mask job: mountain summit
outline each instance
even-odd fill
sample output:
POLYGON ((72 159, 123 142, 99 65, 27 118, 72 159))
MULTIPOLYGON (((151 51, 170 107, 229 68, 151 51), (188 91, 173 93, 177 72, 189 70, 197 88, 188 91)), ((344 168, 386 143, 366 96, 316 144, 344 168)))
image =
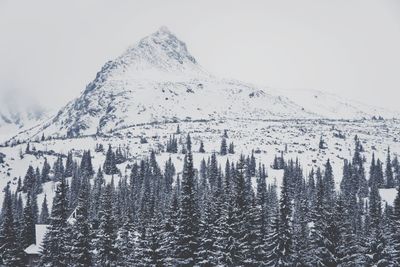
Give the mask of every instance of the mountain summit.
POLYGON ((197 63, 194 57, 188 51, 185 43, 181 41, 165 27, 161 27, 158 31, 144 38, 134 45, 130 47, 120 56, 114 60, 107 62, 97 74, 96 78, 92 83, 88 85, 85 92, 88 92, 102 85, 104 81, 112 79, 125 80, 134 79, 138 77, 148 79, 156 80, 165 79, 170 80, 177 76, 182 80, 182 73, 187 74, 204 76, 207 75, 197 63))
POLYGON ((14 138, 27 139, 39 136, 68 137, 106 133, 144 123, 160 123, 183 120, 246 119, 256 120, 273 119, 350 119, 369 118, 375 115, 381 115, 385 117, 399 117, 396 113, 346 100, 340 97, 311 90, 286 91, 260 87, 233 80, 221 79, 210 74, 201 67, 189 52, 185 44, 165 27, 161 27, 158 31, 144 38, 129 48, 120 56, 106 63, 79 97, 66 105, 51 119, 19 134, 14 138))

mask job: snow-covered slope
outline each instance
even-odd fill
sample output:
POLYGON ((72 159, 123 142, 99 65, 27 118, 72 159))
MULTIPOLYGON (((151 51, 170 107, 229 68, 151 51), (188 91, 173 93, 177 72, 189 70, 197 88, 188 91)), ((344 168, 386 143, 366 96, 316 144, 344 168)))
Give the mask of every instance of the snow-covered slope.
POLYGON ((14 135, 23 128, 35 125, 45 116, 44 110, 37 104, 32 101, 32 99, 20 93, 19 91, 14 90, 12 91, 7 91, 3 92, 0 96, 0 141, 1 141, 14 135))
POLYGON ((93 80, 79 97, 65 106, 50 120, 18 135, 17 139, 26 139, 43 135, 56 137, 88 135, 100 133, 105 133, 139 124, 157 122, 166 122, 184 120, 204 120, 240 118, 245 119, 307 119, 311 118, 354 119, 376 115, 391 117, 398 115, 382 109, 378 110, 364 105, 355 104, 333 95, 318 92, 316 97, 314 92, 301 90, 289 93, 283 90, 268 89, 233 80, 222 79, 210 74, 202 68, 188 51, 185 44, 163 26, 155 33, 144 38, 135 45, 127 49, 120 57, 106 63, 93 80))
POLYGON ((386 118, 398 118, 400 113, 387 109, 368 105, 333 94, 311 89, 293 89, 291 90, 275 90, 276 93, 285 96, 311 112, 319 115, 325 118, 334 119, 347 119, 370 118, 373 116, 377 117, 382 116, 386 118))

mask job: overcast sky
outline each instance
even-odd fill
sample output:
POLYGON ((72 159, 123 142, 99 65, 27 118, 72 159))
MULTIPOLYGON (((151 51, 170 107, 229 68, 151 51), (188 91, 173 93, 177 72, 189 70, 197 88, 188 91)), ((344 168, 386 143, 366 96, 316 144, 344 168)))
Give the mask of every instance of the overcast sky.
POLYGON ((204 68, 216 74, 257 84, 280 88, 311 88, 335 93, 367 103, 399 110, 400 92, 400 0, 339 0, 247 1, 187 1, 121 1, 81 1, 34 1, 0 0, 0 90, 21 90, 37 96, 43 105, 53 108, 63 105, 80 94, 105 62, 116 57, 128 47, 164 25, 186 43, 190 52, 204 68))

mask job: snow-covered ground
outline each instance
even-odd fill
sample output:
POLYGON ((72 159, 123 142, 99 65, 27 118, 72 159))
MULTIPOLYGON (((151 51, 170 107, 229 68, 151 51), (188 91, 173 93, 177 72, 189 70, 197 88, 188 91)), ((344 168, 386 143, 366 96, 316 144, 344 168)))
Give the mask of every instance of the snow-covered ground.
MULTIPOLYGON (((332 164, 337 188, 339 187, 344 159, 351 159, 354 146, 354 137, 357 133, 366 151, 362 153, 366 158, 366 171, 369 167, 372 152, 376 153, 375 157, 385 161, 388 146, 390 146, 392 156, 400 154, 400 143, 398 137, 400 126, 397 121, 341 121, 319 120, 281 120, 277 121, 243 120, 223 120, 203 122, 179 122, 181 133, 175 136, 184 141, 188 132, 192 137, 195 167, 199 168, 201 159, 210 157, 212 152, 219 152, 220 144, 223 133, 226 129, 228 136, 227 143, 234 142, 236 154, 216 157, 223 168, 227 159, 234 161, 238 159, 241 153, 248 155, 254 150, 257 163, 266 164, 269 184, 275 182, 279 185, 282 178, 282 171, 270 169, 275 156, 283 151, 285 159, 298 158, 302 165, 305 176, 313 168, 321 167, 329 159, 332 164), (319 143, 321 135, 326 144, 327 149, 319 149, 319 143), (201 141, 204 142, 206 153, 197 153, 201 141), (337 137, 339 133, 346 138, 337 137)), ((129 175, 128 164, 148 156, 151 151, 165 151, 165 145, 170 136, 175 133, 178 123, 167 123, 136 126, 116 131, 108 136, 95 136, 60 140, 49 140, 41 142, 31 142, 30 147, 42 151, 52 151, 65 154, 69 151, 73 151, 75 159, 80 160, 83 150, 91 149, 93 166, 96 169, 102 165, 105 159, 105 152, 95 153, 96 144, 102 144, 106 150, 109 143, 115 148, 120 147, 128 153, 129 160, 125 163, 118 166, 121 171, 122 175, 129 175), (148 143, 143 144, 139 141, 145 137, 148 143)), ((0 188, 10 183, 15 190, 19 176, 23 178, 29 165, 41 168, 45 158, 24 154, 26 144, 22 144, 11 147, 0 147, 0 153, 6 154, 5 163, 0 164, 0 188)), ((178 173, 183 169, 183 154, 157 153, 157 159, 161 167, 170 156, 178 173)), ((392 204, 395 194, 395 189, 381 189, 382 200, 392 204)), ((50 206, 54 193, 54 182, 48 182, 43 186, 50 206)), ((56 159, 54 156, 46 156, 51 166, 56 159)), ((38 197, 39 206, 43 199, 44 193, 38 197)), ((110 181, 111 177, 107 176, 106 180, 110 181)))
MULTIPOLYGON (((399 121, 390 118, 399 118, 400 114, 383 108, 373 107, 316 90, 286 90, 257 86, 230 79, 219 78, 205 71, 189 52, 185 44, 166 28, 162 28, 129 48, 120 56, 106 63, 79 97, 69 103, 55 115, 38 124, 31 124, 20 131, 8 144, 14 146, 0 147, 0 153, 6 154, 5 163, 0 165, 0 189, 10 182, 14 190, 19 177, 23 178, 29 165, 41 168, 44 158, 24 154, 26 144, 14 145, 21 141, 31 141, 31 148, 46 152, 66 153, 72 150, 76 159, 81 157, 84 150, 91 150, 95 169, 103 165, 105 152, 95 153, 96 144, 102 144, 106 149, 110 143, 114 148, 121 147, 127 153, 129 161, 118 166, 123 176, 129 174, 127 164, 148 156, 151 150, 161 152, 156 155, 161 167, 170 156, 178 172, 182 169, 183 154, 171 154, 163 152, 168 139, 175 132, 179 121, 182 133, 176 137, 184 140, 187 133, 191 134, 194 152, 198 150, 200 140, 204 142, 206 153, 194 153, 194 162, 197 169, 203 158, 207 159, 214 151, 218 152, 223 132, 228 131, 228 143, 234 142, 236 154, 217 157, 222 167, 226 160, 236 161, 242 153, 248 155, 254 150, 257 161, 266 165, 270 183, 280 184, 283 172, 270 169, 275 156, 283 152, 285 159, 299 159, 305 175, 313 168, 322 167, 329 158, 333 167, 336 186, 338 189, 342 174, 343 160, 351 158, 354 145, 354 136, 358 135, 365 150, 367 170, 373 153, 384 162, 389 145, 393 156, 400 153, 399 121), (321 136, 325 143, 326 149, 318 149, 321 136), (386 120, 367 120, 373 117, 382 117, 386 120), (148 143, 141 143, 142 138, 147 139, 148 143), (42 137, 52 140, 41 141, 42 137), (75 138, 65 139, 66 136, 75 138)), ((54 192, 54 183, 48 182, 43 187, 50 203, 54 192)), ((381 190, 383 201, 393 202, 394 190, 381 190)), ((51 166, 55 160, 55 156, 46 156, 51 166)), ((8 130, 2 137, 9 137, 13 130, 8 130)), ((43 199, 43 194, 38 197, 39 204, 43 199)), ((18 111, 14 117, 19 118, 18 111)))

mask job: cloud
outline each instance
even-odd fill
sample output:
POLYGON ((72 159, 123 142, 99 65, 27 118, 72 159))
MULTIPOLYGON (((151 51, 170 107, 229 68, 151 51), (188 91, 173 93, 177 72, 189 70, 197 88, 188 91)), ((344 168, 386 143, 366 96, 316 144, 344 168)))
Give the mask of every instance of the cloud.
POLYGON ((0 2, 0 34, 2 41, 0 48, 0 90, 19 88, 36 96, 42 104, 48 107, 59 107, 79 95, 105 62, 119 55, 125 48, 164 25, 168 26, 180 38, 187 43, 189 50, 205 68, 217 74, 260 84, 283 88, 313 88, 332 92, 372 104, 397 108, 398 90, 400 86, 400 22, 398 1, 310 1, 226 1, 93 1, 6 1, 0 2))

